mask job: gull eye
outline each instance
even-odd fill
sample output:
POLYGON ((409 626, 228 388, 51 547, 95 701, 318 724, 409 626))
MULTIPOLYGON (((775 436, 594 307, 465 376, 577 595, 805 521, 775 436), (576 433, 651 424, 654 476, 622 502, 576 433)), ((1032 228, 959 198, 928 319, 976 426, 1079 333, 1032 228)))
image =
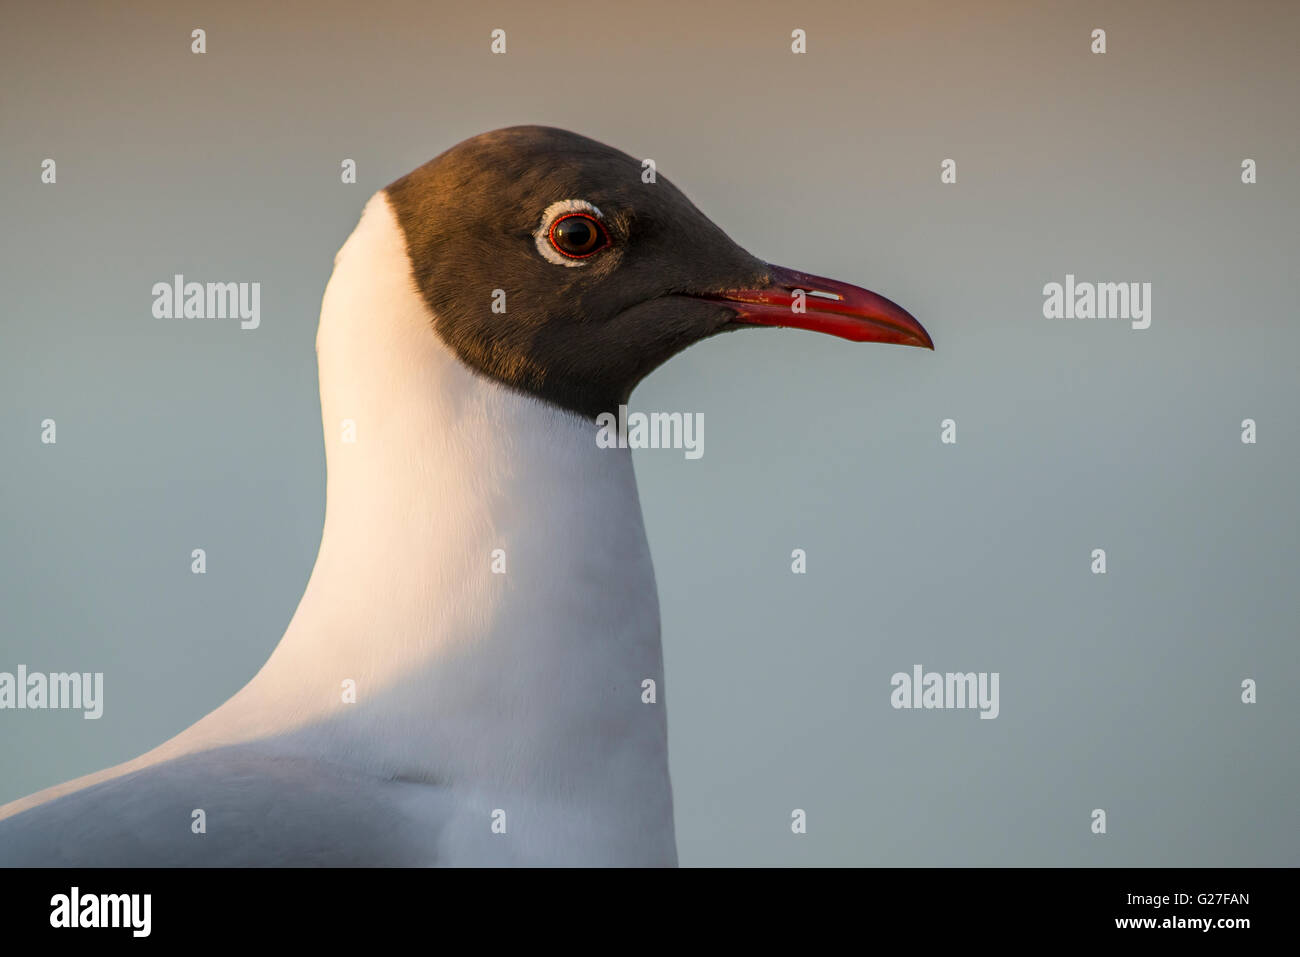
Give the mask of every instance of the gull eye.
POLYGON ((564 256, 576 259, 588 257, 609 244, 609 237, 601 223, 593 216, 583 213, 570 213, 555 220, 550 227, 548 238, 552 247, 564 256))
POLYGON ((543 211, 538 225, 532 234, 536 249, 541 257, 552 264, 568 267, 584 267, 595 254, 612 245, 611 237, 603 223, 604 213, 589 201, 574 198, 553 202, 543 211))

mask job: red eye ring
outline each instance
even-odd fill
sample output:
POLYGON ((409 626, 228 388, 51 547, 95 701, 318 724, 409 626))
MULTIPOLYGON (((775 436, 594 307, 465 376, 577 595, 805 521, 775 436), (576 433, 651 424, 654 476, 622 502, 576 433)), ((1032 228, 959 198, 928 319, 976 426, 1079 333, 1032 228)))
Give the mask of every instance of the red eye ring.
POLYGON ((552 248, 565 257, 571 259, 587 259, 612 244, 610 238, 599 219, 589 214, 580 212, 571 212, 557 218, 551 225, 548 231, 548 239, 552 248), (563 223, 575 219, 582 219, 592 224, 594 238, 592 247, 584 251, 571 251, 564 248, 557 240, 556 231, 563 223))

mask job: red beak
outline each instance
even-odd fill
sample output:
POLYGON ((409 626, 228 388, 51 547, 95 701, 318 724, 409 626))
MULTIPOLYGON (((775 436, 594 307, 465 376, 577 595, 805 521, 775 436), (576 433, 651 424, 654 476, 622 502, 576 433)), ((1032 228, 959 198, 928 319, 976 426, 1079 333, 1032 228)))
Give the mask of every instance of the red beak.
POLYGON ((839 281, 771 265, 772 283, 762 288, 735 290, 700 297, 725 304, 733 309, 739 323, 804 329, 833 335, 854 341, 878 342, 934 348, 932 338, 917 320, 897 304, 868 290, 839 281))

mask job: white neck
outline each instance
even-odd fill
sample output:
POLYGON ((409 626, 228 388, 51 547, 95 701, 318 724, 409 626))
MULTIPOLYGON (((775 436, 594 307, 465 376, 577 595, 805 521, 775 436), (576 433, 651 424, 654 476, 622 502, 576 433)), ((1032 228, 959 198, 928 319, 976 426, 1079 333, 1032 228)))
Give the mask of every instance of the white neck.
POLYGON ((400 228, 382 192, 371 199, 356 230, 339 253, 324 299, 317 342, 327 463, 326 519, 319 554, 303 599, 283 639, 259 675, 223 709, 210 738, 254 737, 293 726, 292 745, 362 766, 367 771, 494 793, 505 791, 599 807, 640 809, 643 826, 671 826, 658 602, 629 452, 597 447, 594 424, 476 375, 457 360, 433 332, 434 318, 415 288, 400 228), (642 680, 650 678, 658 688, 658 704, 642 703, 642 680), (343 703, 343 681, 356 681, 356 704, 343 703), (496 549, 504 554, 505 574, 493 573, 496 549), (355 442, 345 441, 345 419, 355 423, 355 442))

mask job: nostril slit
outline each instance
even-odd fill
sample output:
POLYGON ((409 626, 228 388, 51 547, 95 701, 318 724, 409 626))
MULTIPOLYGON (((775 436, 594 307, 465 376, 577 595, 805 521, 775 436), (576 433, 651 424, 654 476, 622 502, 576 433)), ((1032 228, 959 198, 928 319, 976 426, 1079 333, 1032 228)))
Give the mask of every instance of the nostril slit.
POLYGON ((820 290, 810 290, 808 294, 815 297, 836 301, 843 301, 843 296, 833 293, 820 290))

